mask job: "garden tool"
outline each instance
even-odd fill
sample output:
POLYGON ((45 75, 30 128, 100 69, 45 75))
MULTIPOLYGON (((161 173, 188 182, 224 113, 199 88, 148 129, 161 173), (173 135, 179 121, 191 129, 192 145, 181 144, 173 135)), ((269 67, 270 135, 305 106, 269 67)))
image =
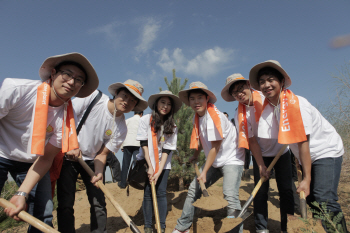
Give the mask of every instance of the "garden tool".
POLYGON ((161 233, 161 228, 159 215, 159 211, 157 201, 155 185, 154 181, 151 182, 151 187, 153 203, 154 210, 155 214, 155 218, 157 230, 157 233, 161 233))
MULTIPOLYGON (((303 191, 301 191, 299 195, 300 195, 300 209, 301 215, 303 219, 307 219, 307 214, 306 201, 305 192, 303 191)), ((298 179, 298 183, 300 184, 302 180, 302 173, 298 159, 295 156, 295 164, 297 169, 298 179)))

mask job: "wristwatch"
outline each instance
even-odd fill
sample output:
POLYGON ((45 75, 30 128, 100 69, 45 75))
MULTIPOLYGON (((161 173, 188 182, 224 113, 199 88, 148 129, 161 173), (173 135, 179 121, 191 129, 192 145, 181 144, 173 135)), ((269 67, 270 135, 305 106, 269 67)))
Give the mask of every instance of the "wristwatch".
POLYGON ((28 194, 26 192, 20 191, 18 191, 14 193, 14 196, 24 196, 27 202, 28 198, 28 194))

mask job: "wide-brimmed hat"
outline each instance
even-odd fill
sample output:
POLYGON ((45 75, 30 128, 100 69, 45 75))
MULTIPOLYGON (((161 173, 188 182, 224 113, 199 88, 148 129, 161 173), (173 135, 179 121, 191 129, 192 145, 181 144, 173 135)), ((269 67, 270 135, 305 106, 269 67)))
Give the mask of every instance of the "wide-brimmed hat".
POLYGON ((227 77, 225 85, 226 86, 222 89, 221 94, 222 97, 225 101, 230 102, 237 100, 229 93, 230 86, 231 87, 235 82, 240 81, 248 81, 246 82, 250 81, 246 79, 239 73, 235 73, 227 77))
POLYGON ((68 61, 74 62, 79 64, 83 67, 85 71, 87 76, 84 84, 79 91, 74 97, 82 97, 80 98, 86 97, 96 90, 99 84, 99 80, 95 70, 92 65, 86 57, 79 53, 73 52, 75 53, 71 53, 53 56, 46 59, 41 66, 39 70, 39 75, 42 80, 45 81, 51 77, 51 73, 54 68, 58 65, 63 62, 68 61))
POLYGON ((154 104, 158 98, 164 97, 164 96, 168 97, 172 99, 174 103, 174 114, 181 108, 182 104, 182 102, 178 96, 174 95, 171 91, 167 90, 163 90, 165 91, 160 91, 160 93, 151 95, 148 100, 148 105, 153 111, 154 104))
POLYGON ((209 101, 210 103, 214 103, 218 100, 217 99, 213 92, 209 91, 206 85, 199 81, 195 81, 197 82, 193 82, 189 85, 189 89, 183 90, 179 92, 179 97, 183 103, 184 103, 189 106, 188 93, 191 90, 200 89, 206 93, 207 93, 209 97, 209 101))
POLYGON ((292 83, 290 78, 286 71, 284 70, 278 61, 274 60, 270 60, 263 62, 256 65, 250 70, 249 76, 249 80, 252 87, 257 90, 261 90, 260 89, 258 81, 258 77, 257 77, 259 70, 265 67, 270 67, 275 69, 279 71, 284 77, 284 86, 285 88, 289 87, 292 83))
POLYGON ((108 90, 112 96, 115 96, 118 89, 124 87, 128 89, 133 95, 139 99, 139 100, 138 104, 134 107, 133 111, 142 111, 146 109, 148 105, 146 100, 142 97, 142 95, 144 91, 143 87, 139 82, 129 79, 122 83, 118 82, 110 85, 108 88, 108 90))

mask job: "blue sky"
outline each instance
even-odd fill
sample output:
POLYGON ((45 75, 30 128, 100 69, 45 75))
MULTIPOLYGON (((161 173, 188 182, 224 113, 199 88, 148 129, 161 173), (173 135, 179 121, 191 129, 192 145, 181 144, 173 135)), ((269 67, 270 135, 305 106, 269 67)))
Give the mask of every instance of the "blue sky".
POLYGON ((35 79, 39 79, 38 72, 40 66, 47 57, 70 52, 80 52, 88 58, 95 68, 100 79, 99 89, 107 94, 108 85, 115 82, 122 82, 130 78, 139 81, 145 88, 144 96, 146 100, 150 95, 158 92, 158 87, 165 89, 164 76, 172 78, 172 68, 176 69, 178 77, 188 78, 190 82, 199 80, 205 83, 218 97, 217 107, 222 111, 227 111, 232 118, 236 104, 228 103, 222 100, 220 93, 228 76, 234 73, 240 73, 247 78, 250 70, 255 64, 271 59, 278 60, 291 78, 293 92, 306 98, 314 105, 321 106, 330 103, 332 81, 331 74, 337 72, 337 68, 350 61, 350 47, 335 49, 330 48, 330 42, 334 37, 350 34, 350 1, 211 1, 207 0, 175 1, 106 1, 42 1, 32 0, 30 1, 0 1, 0 83, 5 77, 35 79))

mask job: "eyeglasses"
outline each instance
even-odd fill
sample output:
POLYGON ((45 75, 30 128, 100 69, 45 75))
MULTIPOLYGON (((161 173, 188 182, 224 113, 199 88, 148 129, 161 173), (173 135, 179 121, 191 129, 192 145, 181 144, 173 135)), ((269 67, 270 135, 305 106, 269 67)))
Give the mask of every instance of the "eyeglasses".
POLYGON ((236 91, 232 91, 231 95, 234 97, 235 97, 244 90, 244 84, 239 86, 238 87, 236 91))
POLYGON ((85 84, 83 80, 81 78, 77 77, 73 77, 73 74, 67 71, 59 70, 59 71, 62 75, 63 80, 68 81, 72 80, 73 78, 74 80, 74 84, 79 87, 81 87, 85 84))

